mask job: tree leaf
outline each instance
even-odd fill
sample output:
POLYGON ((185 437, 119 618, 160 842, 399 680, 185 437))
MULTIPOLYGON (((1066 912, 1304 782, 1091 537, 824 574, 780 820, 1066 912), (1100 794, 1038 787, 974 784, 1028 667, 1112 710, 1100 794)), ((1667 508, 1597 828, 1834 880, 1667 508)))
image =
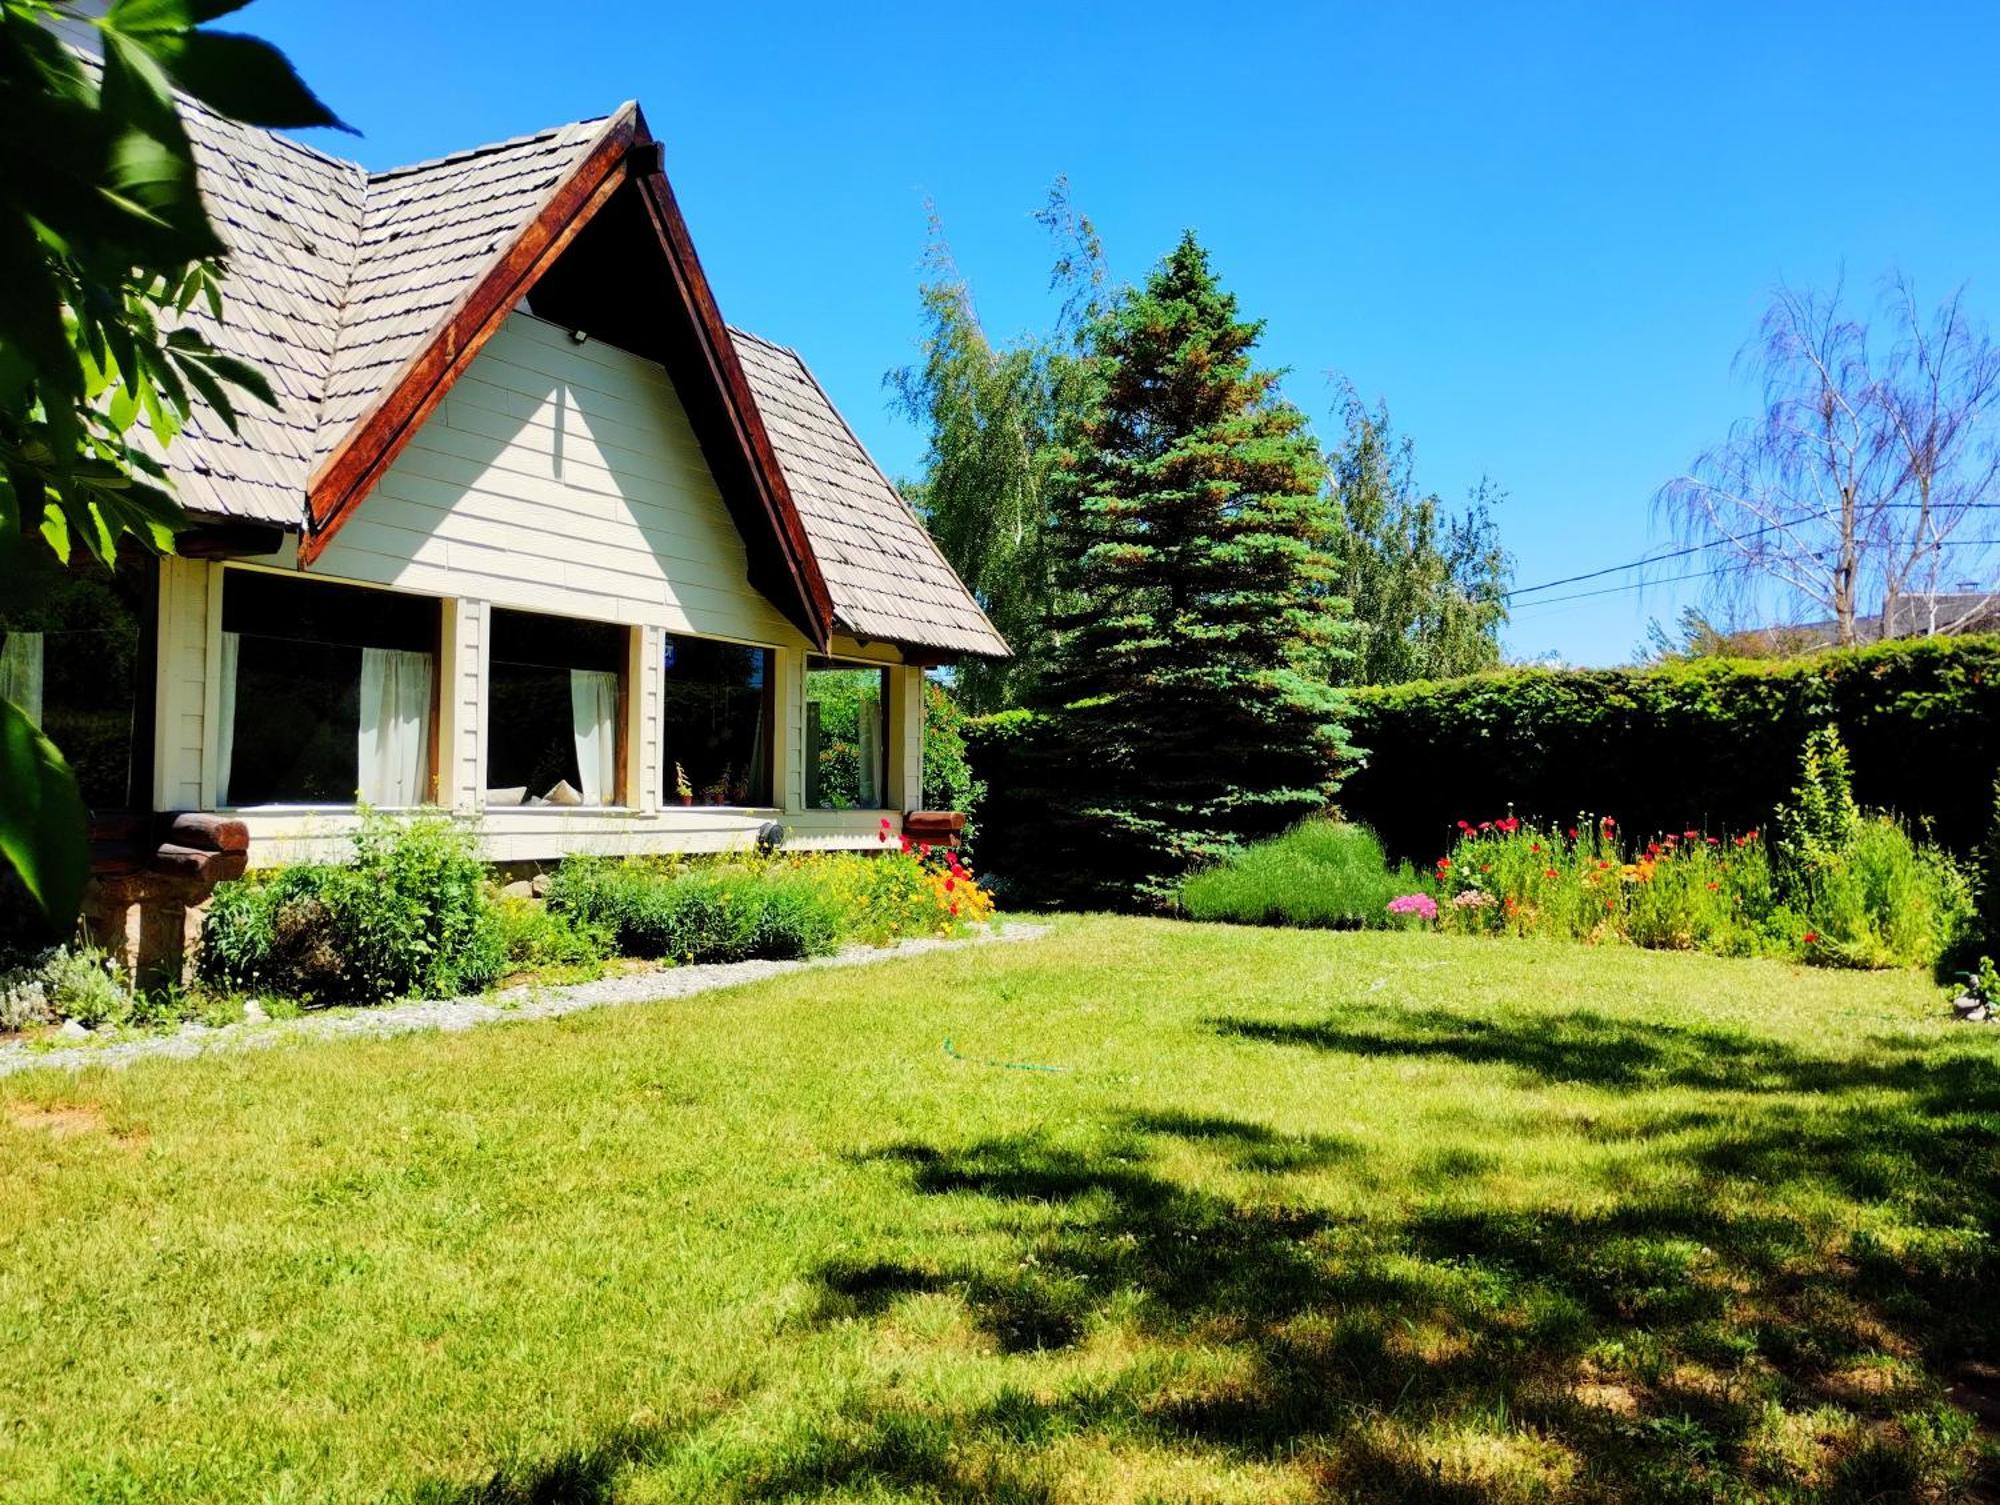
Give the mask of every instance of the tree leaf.
POLYGON ((260 39, 229 32, 190 31, 179 35, 148 36, 144 42, 182 89, 223 114, 252 125, 287 128, 328 127, 359 134, 337 117, 303 82, 282 52, 260 39))
POLYGON ((66 932, 75 923, 89 869, 88 817, 76 780, 59 751, 16 704, 0 699, 0 854, 20 876, 25 887, 59 931, 66 932))

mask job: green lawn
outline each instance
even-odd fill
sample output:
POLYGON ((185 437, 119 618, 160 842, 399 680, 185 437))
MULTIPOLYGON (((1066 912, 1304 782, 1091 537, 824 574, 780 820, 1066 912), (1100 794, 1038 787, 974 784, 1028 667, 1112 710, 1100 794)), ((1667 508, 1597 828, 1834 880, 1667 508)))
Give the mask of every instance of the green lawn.
POLYGON ((792 977, 718 995, 449 1036, 333 1044, 0 1082, 0 1498, 74 1501, 1259 1500, 1950 1500, 1969 1487, 1986 1441, 1944 1394, 1962 1360, 1999 1358, 1993 1233, 2000 1204, 2000 1031, 1950 1024, 1927 981, 1681 956, 1391 933, 1319 934, 1088 918, 1041 940, 792 977))

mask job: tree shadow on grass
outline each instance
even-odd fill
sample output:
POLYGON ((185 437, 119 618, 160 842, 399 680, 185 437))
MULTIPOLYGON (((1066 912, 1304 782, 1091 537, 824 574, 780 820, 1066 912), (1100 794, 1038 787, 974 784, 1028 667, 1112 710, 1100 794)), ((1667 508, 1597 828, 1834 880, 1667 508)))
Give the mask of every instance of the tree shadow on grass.
POLYGON ((973 1410, 954 1421, 963 1440, 1098 1432, 1245 1462, 1286 1462, 1307 1472, 1327 1500, 1945 1500, 1959 1496, 1976 1464, 1969 1419, 1942 1401, 1955 1362, 1992 1355, 2000 1330, 1985 1294, 2000 1273, 1991 1235, 2000 1211, 2000 1074, 1984 1055, 1883 1046, 1844 1062, 1742 1037, 1618 1022, 1589 1014, 1523 1023, 1433 1018, 1307 1029, 1223 1021, 1230 1034, 1329 1051, 1427 1056, 1511 1065, 1545 1081, 1588 1081, 1626 1092, 1616 1133, 1639 1137, 1672 1175, 1592 1210, 1469 1208, 1461 1196, 1361 1219, 1273 1198, 1286 1184, 1170 1175, 1168 1146, 1206 1146, 1240 1177, 1307 1168, 1337 1174, 1353 1148, 1234 1119, 1163 1112, 1132 1117, 1087 1146, 1030 1133, 954 1146, 907 1142, 882 1153, 922 1192, 1014 1208, 1015 1256, 954 1269, 890 1262, 822 1270, 825 1320, 883 1317, 908 1292, 951 1292, 1004 1353, 1074 1347, 1105 1322, 1130 1324, 1164 1351, 1191 1344, 1227 1354, 1229 1379, 1203 1385, 1057 1386, 1001 1418, 973 1410), (1662 1085, 1741 1093, 1724 1109, 1666 1105, 1650 1124, 1642 1089, 1662 1085))
MULTIPOLYGON (((1986 1055, 1884 1042, 1843 1061, 1726 1033, 1666 1028, 1585 1013, 1523 1022, 1360 1014, 1319 1028, 1220 1020, 1226 1033, 1287 1048, 1509 1065, 1532 1083, 1585 1082, 1619 1092, 1614 1112, 1534 1122, 1539 1136, 1630 1143, 1659 1174, 1631 1188, 1595 1184, 1561 1206, 1526 1207, 1430 1193, 1420 1176, 1405 1198, 1367 1216, 1336 1215, 1313 1178, 1340 1178, 1360 1157, 1353 1144, 1222 1115, 1163 1110, 1121 1118, 1089 1136, 1036 1131, 960 1143, 911 1140, 873 1154, 923 1196, 970 1201, 987 1236, 961 1261, 875 1259, 821 1266, 814 1322, 891 1323, 906 1300, 947 1297, 1011 1367, 997 1396, 958 1403, 947 1388, 865 1388, 841 1415, 804 1417, 780 1440, 747 1444, 725 1469, 732 1497, 787 1501, 836 1495, 1041 1505, 1053 1495, 1043 1460, 1070 1446, 1189 1460, 1213 1474, 1280 1466, 1318 1500, 1479 1505, 1521 1501, 1942 1502, 1965 1497, 1978 1464, 1968 1416, 1943 1401, 1955 1364, 1996 1354, 1994 1227, 2000 1224, 2000 1077, 1986 1055), (1716 1100, 1649 1099, 1652 1087, 1714 1091, 1716 1100)), ((452 1505, 595 1505, 620 1470, 682 1447, 677 1435, 628 1436, 469 1492, 418 1497, 452 1505)))

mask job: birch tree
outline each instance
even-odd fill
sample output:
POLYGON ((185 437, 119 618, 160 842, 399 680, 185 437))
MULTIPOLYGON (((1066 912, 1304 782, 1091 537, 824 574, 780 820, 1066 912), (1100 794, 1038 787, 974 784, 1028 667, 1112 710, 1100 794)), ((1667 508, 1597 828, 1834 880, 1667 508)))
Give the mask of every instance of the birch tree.
POLYGON ((2000 494, 1994 426, 2000 397, 2000 352, 1966 306, 1963 288, 1927 312, 1907 278, 1897 275, 1886 284, 1878 326, 1853 312, 1840 283, 1827 293, 1781 286, 1738 364, 1758 370, 1764 408, 1658 492, 1655 504, 1683 546, 1712 569, 1711 598, 1728 611, 1769 604, 1798 615, 1817 613, 1831 621, 1837 643, 1851 644, 1883 633, 1942 630, 1965 616, 1939 617, 1938 599, 1963 580, 1990 580, 1992 530, 1980 522, 2000 494))

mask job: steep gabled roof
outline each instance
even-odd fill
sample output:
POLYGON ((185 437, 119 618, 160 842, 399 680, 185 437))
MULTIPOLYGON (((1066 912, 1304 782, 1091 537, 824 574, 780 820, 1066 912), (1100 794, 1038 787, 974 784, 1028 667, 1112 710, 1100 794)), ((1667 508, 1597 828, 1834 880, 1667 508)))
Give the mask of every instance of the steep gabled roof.
POLYGON ((238 436, 202 413, 168 454, 184 504, 195 512, 301 530, 300 562, 310 564, 526 291, 615 192, 636 192, 658 249, 663 287, 681 313, 678 382, 696 381, 701 391, 683 390, 753 560, 753 582, 821 646, 833 629, 941 654, 1008 652, 972 597, 794 352, 726 329, 638 107, 384 173, 366 170, 185 103, 204 191, 228 251, 224 325, 196 316, 215 343, 270 372, 282 411, 243 413, 238 436))

